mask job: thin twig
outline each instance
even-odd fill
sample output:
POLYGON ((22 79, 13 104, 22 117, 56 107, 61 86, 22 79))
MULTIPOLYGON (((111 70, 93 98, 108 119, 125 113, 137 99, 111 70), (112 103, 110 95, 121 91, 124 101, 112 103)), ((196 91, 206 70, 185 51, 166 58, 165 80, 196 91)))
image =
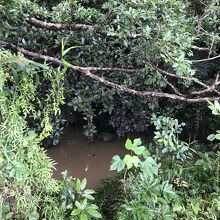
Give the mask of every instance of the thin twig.
POLYGON ((179 92, 177 88, 166 79, 166 77, 162 76, 163 79, 166 83, 167 84, 170 86, 177 95, 184 96, 183 94, 179 92))
POLYGON ((196 60, 189 60, 193 63, 205 62, 213 60, 220 58, 220 55, 213 57, 204 59, 196 60))

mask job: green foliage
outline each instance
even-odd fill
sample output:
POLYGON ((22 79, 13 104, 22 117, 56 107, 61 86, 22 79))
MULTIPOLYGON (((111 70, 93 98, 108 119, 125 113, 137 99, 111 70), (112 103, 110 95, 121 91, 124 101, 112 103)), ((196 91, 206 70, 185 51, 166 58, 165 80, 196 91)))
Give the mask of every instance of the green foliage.
POLYGON ((92 195, 95 191, 86 189, 86 178, 82 182, 79 180, 73 180, 64 173, 64 179, 60 182, 52 178, 52 174, 54 167, 54 163, 46 154, 45 150, 40 147, 40 141, 49 135, 52 130, 50 119, 51 114, 59 115, 60 111, 59 107, 63 102, 63 91, 62 84, 64 71, 59 67, 56 71, 51 69, 46 65, 42 66, 21 56, 16 56, 4 50, 0 50, 0 132, 1 136, 0 143, 0 215, 4 220, 9 219, 76 219, 76 215, 81 219, 94 219, 101 218, 96 206, 92 203, 94 199, 92 195), (44 92, 44 96, 37 96, 41 82, 41 73, 46 81, 50 82, 44 92), (39 133, 29 128, 27 123, 30 119, 39 121, 40 125, 40 129, 39 133))
POLYGON ((141 139, 136 139, 132 142, 129 138, 125 144, 125 148, 131 151, 131 154, 126 155, 122 160, 118 155, 113 157, 111 166, 111 170, 117 170, 117 172, 124 172, 124 176, 118 184, 124 188, 124 200, 120 201, 121 206, 114 207, 117 211, 117 215, 114 219, 182 219, 218 219, 220 215, 219 204, 219 169, 220 157, 219 153, 197 151, 193 149, 193 145, 186 145, 186 143, 179 140, 178 136, 181 132, 183 124, 179 124, 177 120, 171 118, 153 115, 152 120, 156 128, 155 137, 155 142, 156 146, 147 148, 143 146, 141 139), (159 135, 162 131, 163 135, 159 135))
MULTIPOLYGON (((125 155, 124 159, 122 160, 126 166, 126 170, 130 170, 132 168, 138 168, 138 170, 135 169, 133 173, 129 173, 125 178, 123 183, 125 188, 126 198, 124 203, 119 210, 117 219, 172 219, 173 215, 171 211, 170 204, 175 198, 176 196, 171 184, 166 180, 162 180, 159 172, 160 164, 151 156, 149 152, 144 146, 139 146, 142 144, 141 139, 135 139, 133 144, 129 138, 126 142, 125 146, 127 149, 132 151, 135 155, 125 155)), ((112 162, 111 169, 114 170, 121 171, 120 164, 114 160, 115 156, 112 162)), ((120 160, 119 156, 117 160, 120 160)))
POLYGON ((63 181, 62 181, 60 193, 61 205, 67 214, 68 213, 70 212, 70 216, 73 216, 68 219, 78 219, 82 220, 94 218, 97 219, 101 218, 101 214, 98 211, 98 207, 94 204, 93 203, 94 198, 93 195, 96 191, 89 189, 85 189, 86 185, 87 182, 85 178, 81 181, 78 179, 74 180, 70 177, 67 177, 67 172, 63 172, 63 181))
MULTIPOLYGON (((84 188, 87 181, 72 180, 64 174, 64 179, 60 184, 51 177, 54 163, 39 146, 46 137, 56 145, 66 121, 70 123, 80 115, 84 121, 85 135, 92 139, 97 130, 95 122, 99 116, 105 114, 107 123, 114 128, 119 136, 136 131, 145 131, 151 122, 156 126, 155 146, 147 147, 143 145, 140 139, 127 140, 125 147, 131 152, 122 159, 118 156, 113 157, 111 169, 122 173, 123 177, 114 184, 118 186, 122 198, 111 198, 111 205, 107 208, 117 212, 116 219, 219 219, 219 152, 205 152, 194 150, 194 144, 185 142, 179 139, 183 124, 170 117, 150 117, 153 112, 160 112, 186 115, 191 123, 196 124, 195 115, 201 115, 200 120, 213 127, 203 105, 191 107, 183 104, 176 105, 174 101, 165 102, 154 98, 138 97, 107 88, 76 72, 71 72, 62 67, 55 68, 46 63, 40 63, 26 59, 0 48, 0 208, 3 219, 90 219, 102 218, 93 202, 93 192, 84 188), (64 98, 66 103, 61 113, 60 106, 64 104, 64 98)), ((150 63, 174 74, 185 77, 196 77, 211 85, 219 70, 219 60, 196 65, 190 60, 207 58, 219 54, 220 37, 219 32, 219 2, 215 0, 196 1, 192 0, 184 1, 177 0, 165 1, 153 0, 111 1, 81 0, 35 0, 0 0, 0 40, 4 40, 29 50, 55 57, 65 56, 65 64, 85 66, 132 68, 141 69, 135 74, 125 74, 118 72, 108 72, 98 71, 97 75, 124 86, 141 91, 169 92, 170 88, 161 74, 152 67, 150 63), (56 31, 38 27, 29 21, 30 16, 44 21, 71 24, 79 23, 93 25, 94 29, 82 31, 71 29, 56 31), (211 48, 209 53, 193 50, 193 45, 211 48), (64 38, 66 50, 60 45, 64 38)), ((189 81, 173 79, 172 83, 179 88, 182 93, 199 89, 189 81)), ((209 105, 214 115, 219 115, 219 102, 209 105)), ((209 140, 220 139, 218 132, 209 136, 209 140)))
MULTIPOLYGON (((0 101, 1 122, 0 127, 1 136, 0 143, 1 149, 0 153, 1 157, 1 193, 3 200, 3 210, 7 210, 7 213, 3 213, 3 218, 9 219, 13 218, 24 219, 31 215, 39 216, 37 208, 42 201, 46 201, 46 196, 58 191, 59 187, 55 180, 51 178, 53 166, 53 161, 47 157, 45 151, 39 147, 39 139, 34 131, 29 129, 25 120, 27 114, 32 113, 37 117, 38 115, 32 103, 36 98, 35 94, 36 90, 36 86, 34 79, 35 68, 27 60, 20 56, 18 57, 12 55, 6 51, 0 51, 2 61, 0 71, 1 76, 0 101), (8 63, 3 60, 7 57, 11 61, 8 63)), ((51 111, 52 107, 48 106, 47 114, 51 111)), ((45 129, 43 129, 42 136, 46 135, 45 129)), ((54 103, 54 109, 60 104, 54 103)), ((47 125, 43 119, 43 125, 47 125)))
MULTIPOLYGON (((215 115, 219 116, 220 114, 220 105, 218 101, 216 101, 213 103, 209 102, 209 107, 212 111, 212 114, 215 115)), ((216 134, 213 134, 209 135, 207 139, 211 141, 216 140, 214 139, 219 140, 220 140, 220 129, 219 131, 218 129, 216 134)))
MULTIPOLYGON (((151 67, 148 62, 181 76, 195 76, 208 82, 213 79, 218 70, 218 65, 210 62, 203 66, 192 64, 190 60, 207 56, 192 49, 192 45, 212 48, 211 55, 218 54, 219 33, 218 29, 219 5, 216 0, 199 2, 190 0, 184 2, 179 0, 165 1, 152 0, 116 1, 99 1, 63 0, 55 1, 47 0, 41 1, 21 0, 17 1, 12 0, 8 1, 0 1, 1 10, 0 17, 0 38, 21 46, 32 51, 38 51, 59 58, 61 53, 60 46, 62 39, 66 39, 66 48, 76 47, 66 55, 65 60, 70 63, 81 66, 116 67, 136 68, 141 70, 136 74, 124 74, 116 72, 106 73, 101 71, 97 74, 113 82, 135 89, 143 91, 166 91, 170 89, 159 72, 151 67), (57 31, 40 28, 27 22, 29 17, 33 17, 46 21, 67 24, 89 24, 95 27, 91 30, 80 31, 68 28, 64 31, 57 31), (207 18, 200 22, 202 14, 208 14, 207 18)), ((150 122, 150 115, 162 108, 166 113, 169 107, 156 99, 140 98, 118 92, 104 87, 98 83, 76 73, 66 73, 67 77, 64 82, 66 91, 66 103, 69 103, 68 112, 75 117, 81 114, 85 119, 85 133, 91 140, 96 131, 95 119, 104 113, 109 115, 107 124, 113 127, 119 136, 124 136, 128 133, 138 131, 146 131, 150 122)), ((177 80, 174 84, 184 91, 197 89, 192 83, 181 80, 177 80)), ((195 111, 188 113, 190 121, 194 120, 195 111)), ((180 105, 183 112, 191 110, 184 105, 180 105)), ((171 101, 168 106, 172 109, 177 105, 171 101)), ((211 119, 204 116, 206 112, 200 111, 205 121, 211 119)), ((63 113, 61 118, 68 120, 68 115, 63 113)), ((55 116, 47 116, 51 119, 55 116)))

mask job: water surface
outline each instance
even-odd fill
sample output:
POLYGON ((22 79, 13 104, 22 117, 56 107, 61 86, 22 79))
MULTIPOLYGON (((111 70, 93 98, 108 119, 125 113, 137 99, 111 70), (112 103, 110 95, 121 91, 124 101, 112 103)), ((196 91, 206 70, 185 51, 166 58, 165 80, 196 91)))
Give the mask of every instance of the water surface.
POLYGON ((109 170, 111 160, 114 155, 118 155, 122 156, 127 153, 126 149, 124 148, 125 138, 106 143, 96 139, 94 143, 88 143, 88 141, 81 130, 77 131, 72 128, 67 128, 64 133, 59 144, 55 147, 51 147, 48 151, 48 155, 57 163, 55 167, 57 169, 54 173, 54 177, 58 179, 62 178, 61 171, 67 170, 70 175, 74 177, 82 179, 85 177, 87 178, 87 187, 97 188, 100 184, 100 180, 104 178, 111 177, 116 173, 109 170))

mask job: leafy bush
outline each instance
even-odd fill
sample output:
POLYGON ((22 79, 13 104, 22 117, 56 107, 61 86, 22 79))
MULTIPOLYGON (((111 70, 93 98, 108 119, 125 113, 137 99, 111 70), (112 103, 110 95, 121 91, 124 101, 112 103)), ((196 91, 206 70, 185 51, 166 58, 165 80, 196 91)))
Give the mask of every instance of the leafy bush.
POLYGON ((129 138, 125 144, 125 148, 131 152, 122 159, 118 156, 114 156, 112 160, 111 170, 117 170, 117 172, 123 172, 124 174, 120 184, 124 189, 124 201, 121 201, 121 205, 114 207, 117 211, 117 215, 114 219, 165 219, 218 219, 220 215, 219 175, 220 153, 196 151, 193 144, 188 144, 178 139, 178 135, 181 131, 184 124, 179 124, 177 120, 172 118, 153 115, 152 120, 156 128, 155 139, 156 146, 152 146, 148 149, 142 145, 141 139, 136 139, 132 142, 129 138))

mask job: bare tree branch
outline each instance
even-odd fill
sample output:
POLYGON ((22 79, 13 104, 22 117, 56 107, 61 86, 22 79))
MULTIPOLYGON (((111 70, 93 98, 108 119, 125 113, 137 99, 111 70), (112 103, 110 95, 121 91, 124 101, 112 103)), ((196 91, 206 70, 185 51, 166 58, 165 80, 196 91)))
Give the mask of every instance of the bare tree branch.
MULTIPOLYGON (((208 97, 188 98, 189 97, 179 95, 161 92, 143 91, 138 91, 127 87, 122 85, 120 85, 105 79, 92 73, 91 71, 101 71, 99 70, 108 71, 115 71, 122 72, 124 69, 126 73, 127 71, 128 69, 114 68, 106 68, 88 67, 84 67, 76 66, 71 64, 67 66, 72 70, 81 72, 82 74, 91 78, 92 79, 97 81, 105 86, 118 90, 124 93, 128 93, 133 95, 137 95, 143 97, 150 97, 169 98, 175 100, 183 101, 191 103, 200 103, 209 101, 220 100, 220 96, 214 97, 208 97)), ((32 52, 24 49, 25 48, 18 47, 12 44, 8 43, 4 41, 0 41, 0 45, 5 46, 5 47, 10 49, 15 50, 25 55, 34 59, 46 60, 49 61, 55 65, 62 66, 63 66, 63 64, 61 60, 48 56, 32 52)), ((131 70, 128 71, 129 73, 131 70)))
POLYGON ((211 49, 210 48, 202 47, 194 46, 193 44, 192 49, 200 51, 205 51, 210 52, 211 49))
MULTIPOLYGON (((55 23, 47 22, 31 17, 32 18, 28 18, 28 22, 37 27, 53 30, 66 30, 70 29, 81 30, 89 30, 95 28, 95 25, 79 24, 69 24, 55 23)), ((141 34, 129 34, 131 35, 127 35, 126 37, 134 39, 141 37, 141 34)), ((116 33, 109 33, 108 36, 113 37, 118 37, 120 36, 116 33)), ((97 33, 102 33, 98 31, 97 31, 97 33)))
MULTIPOLYGON (((7 47, 7 48, 15 50, 29 57, 30 57, 41 60, 46 60, 53 63, 57 65, 63 65, 61 60, 60 60, 56 58, 45 55, 40 54, 29 51, 24 49, 25 48, 18 47, 14 45, 7 42, 3 41, 0 40, 0 45, 7 47)), ((86 67, 76 66, 72 65, 71 69, 73 69, 77 71, 84 71, 85 69, 91 71, 113 71, 129 73, 134 73, 140 71, 137 69, 132 69, 116 68, 106 67, 108 68, 96 67, 86 67)))
MULTIPOLYGON (((152 68, 156 70, 160 73, 164 75, 179 79, 190 81, 191 81, 207 89, 201 91, 205 91, 201 93, 198 93, 200 94, 212 91, 219 95, 220 95, 220 92, 214 88, 210 90, 210 86, 208 85, 207 85, 201 81, 197 78, 193 77, 189 77, 181 76, 171 73, 161 69, 147 61, 145 62, 152 67, 152 68)), ((197 91, 193 92, 190 93, 195 95, 197 91)), ((217 86, 216 83, 215 86, 217 86)))
POLYGON ((165 81, 167 85, 169 85, 176 94, 180 96, 185 96, 183 94, 179 92, 177 88, 166 79, 166 77, 162 76, 163 80, 165 81))
POLYGON ((189 60, 193 63, 205 62, 213 60, 220 58, 220 55, 217 56, 204 59, 196 60, 189 60))
POLYGON ((29 23, 30 23, 35 26, 48 29, 59 30, 73 29, 80 30, 88 30, 94 28, 94 26, 93 25, 81 24, 69 24, 53 23, 47 22, 34 18, 30 18, 28 19, 29 23))
POLYGON ((207 88, 203 90, 198 91, 194 91, 190 93, 193 95, 200 95, 205 93, 215 91, 220 97, 220 93, 216 88, 220 83, 220 81, 218 81, 219 77, 219 74, 217 74, 215 82, 210 86, 207 88))

